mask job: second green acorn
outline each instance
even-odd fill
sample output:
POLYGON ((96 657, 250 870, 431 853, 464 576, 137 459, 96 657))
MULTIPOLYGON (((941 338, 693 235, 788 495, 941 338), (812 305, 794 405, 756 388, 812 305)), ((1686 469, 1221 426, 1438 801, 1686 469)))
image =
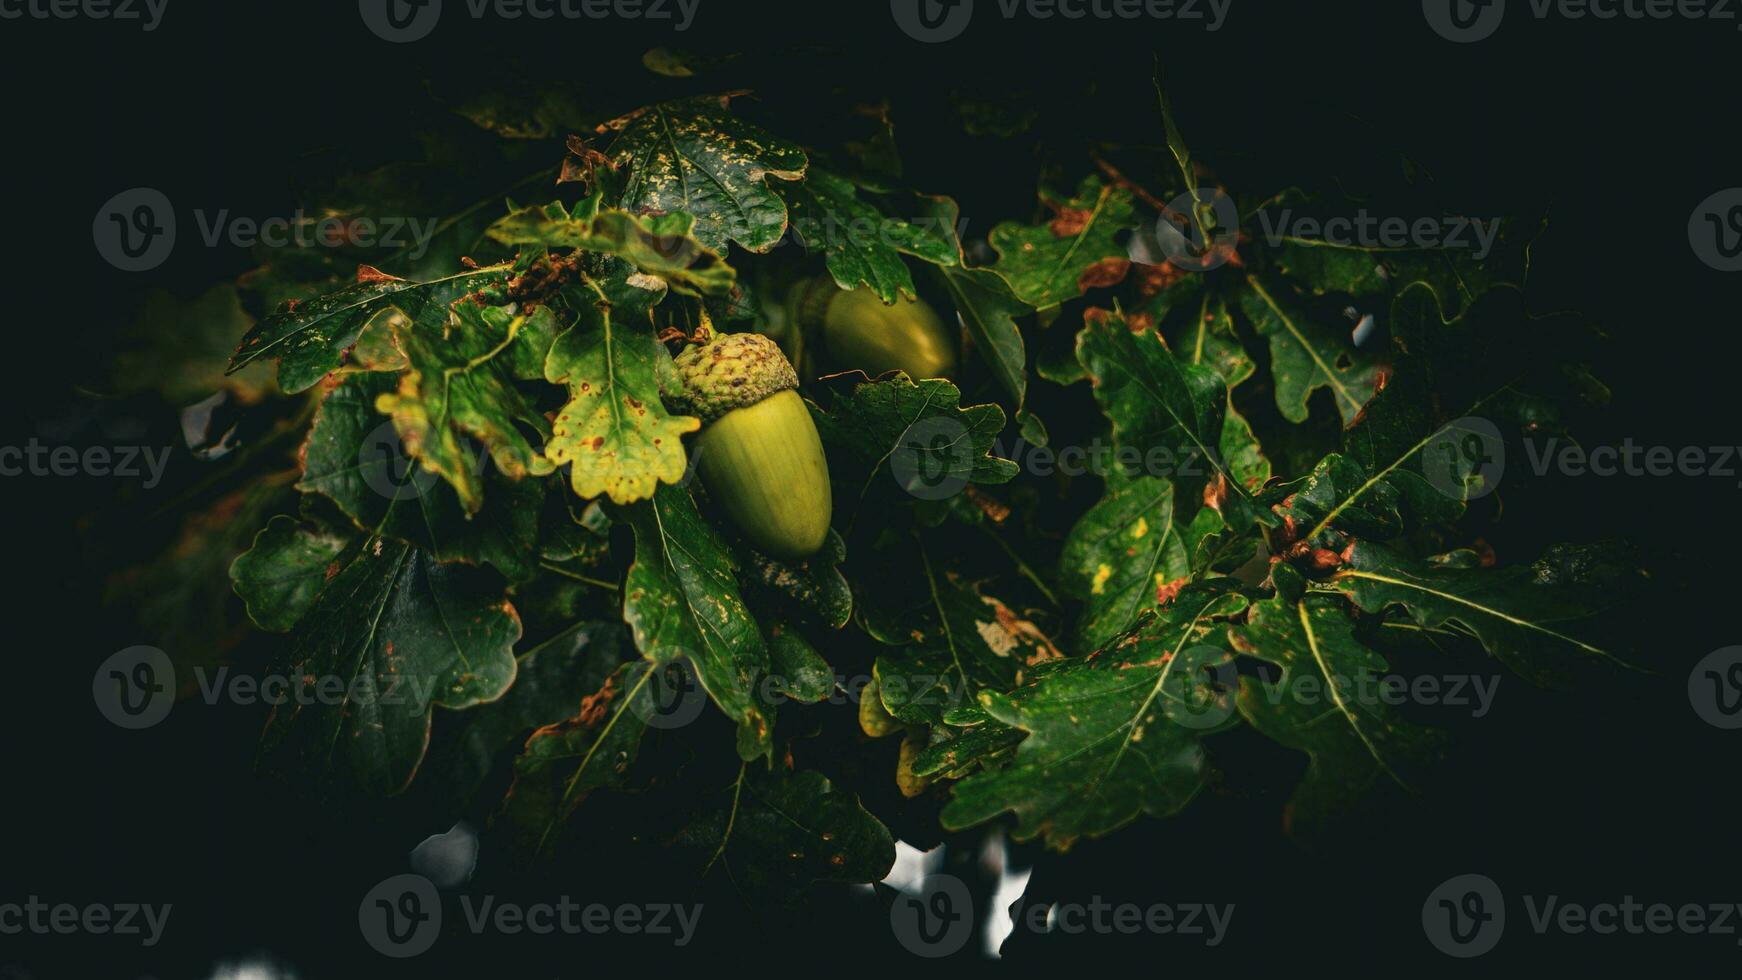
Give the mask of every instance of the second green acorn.
POLYGON ((957 367, 957 338, 936 311, 923 300, 900 298, 893 304, 885 304, 869 287, 843 291, 829 278, 801 282, 793 289, 793 308, 800 324, 818 338, 828 371, 860 370, 872 378, 897 369, 914 379, 950 377, 957 367))

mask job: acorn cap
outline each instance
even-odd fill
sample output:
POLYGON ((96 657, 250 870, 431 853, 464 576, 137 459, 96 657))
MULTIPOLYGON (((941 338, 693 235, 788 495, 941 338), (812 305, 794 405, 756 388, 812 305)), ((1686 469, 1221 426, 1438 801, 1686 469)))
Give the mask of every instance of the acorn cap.
POLYGON ((756 404, 778 392, 799 387, 796 373, 774 340, 755 333, 720 334, 707 344, 686 349, 674 359, 684 387, 684 395, 674 400, 676 408, 710 423, 735 409, 756 404))

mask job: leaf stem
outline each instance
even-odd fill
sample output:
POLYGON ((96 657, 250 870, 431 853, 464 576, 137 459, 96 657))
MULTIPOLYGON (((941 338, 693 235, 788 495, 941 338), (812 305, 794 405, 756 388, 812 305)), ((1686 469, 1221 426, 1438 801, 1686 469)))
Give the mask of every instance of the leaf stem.
POLYGON ((541 561, 539 564, 541 568, 553 573, 581 583, 615 592, 619 591, 619 586, 614 583, 581 575, 551 563, 541 561))

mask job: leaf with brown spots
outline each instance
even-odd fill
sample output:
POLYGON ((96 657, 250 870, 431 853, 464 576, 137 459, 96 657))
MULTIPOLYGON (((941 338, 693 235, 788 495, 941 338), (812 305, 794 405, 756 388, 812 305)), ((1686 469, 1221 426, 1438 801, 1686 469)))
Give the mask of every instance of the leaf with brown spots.
POLYGON ((667 414, 659 395, 658 360, 669 356, 657 342, 651 311, 664 295, 629 283, 627 266, 618 262, 612 275, 602 279, 587 277, 567 291, 579 313, 576 323, 555 340, 546 363, 546 380, 569 387, 570 401, 557 413, 545 455, 559 466, 569 466, 573 491, 584 500, 606 494, 614 503, 625 504, 650 498, 661 483, 677 484, 688 466, 681 436, 700 429, 699 418, 667 414))
POLYGON ((1043 837, 1054 850, 1065 850, 1079 838, 1105 836, 1139 815, 1168 816, 1183 808, 1202 786, 1207 762, 1201 737, 1225 726, 1232 715, 1232 693, 1218 682, 1231 668, 1231 655, 1224 647, 1220 621, 1244 611, 1248 602, 1231 580, 1220 579, 1186 587, 1166 608, 1145 615, 1134 629, 1114 638, 1095 655, 1044 664, 1008 695, 982 691, 978 702, 988 716, 986 736, 1006 728, 1028 733, 1008 766, 972 775, 957 784, 940 818, 947 829, 965 829, 1012 810, 1018 819, 1013 836, 1022 841, 1043 837))
POLYGON ((271 714, 261 740, 261 763, 295 778, 375 795, 396 794, 412 780, 428 745, 433 707, 460 709, 495 700, 507 690, 517 674, 512 649, 522 632, 519 617, 488 574, 459 564, 439 564, 427 554, 405 544, 374 537, 351 547, 343 569, 327 583, 294 632, 294 646, 278 673, 303 680, 271 714))
POLYGON ((349 351, 371 320, 388 309, 396 309, 409 319, 439 334, 447 324, 451 305, 465 295, 509 279, 508 265, 466 271, 424 282, 416 282, 385 276, 364 266, 356 283, 308 302, 288 304, 253 325, 232 356, 228 372, 236 372, 264 355, 279 359, 278 384, 283 391, 292 394, 305 390, 345 365, 349 351))
POLYGON ((1162 585, 1190 574, 1189 555, 1173 521, 1175 490, 1170 480, 1151 476, 1126 477, 1115 470, 1101 500, 1081 517, 1068 535, 1060 555, 1060 586, 1085 604, 1075 632, 1074 650, 1095 650, 1129 628, 1143 611, 1158 605, 1157 592, 1162 585))
POLYGON ((644 657, 660 665, 687 658, 700 684, 717 706, 739 726, 738 747, 742 759, 764 756, 772 746, 772 719, 765 714, 754 696, 757 679, 770 669, 765 637, 740 595, 733 557, 719 534, 701 517, 687 488, 663 487, 653 499, 627 508, 623 518, 634 530, 635 556, 623 588, 625 618, 644 657))
POLYGON ((703 875, 726 875, 747 898, 765 904, 799 901, 813 882, 866 883, 882 880, 895 862, 894 842, 888 830, 850 794, 835 787, 816 771, 791 772, 779 767, 769 770, 754 765, 744 767, 736 780, 704 798, 668 838, 675 849, 691 856, 703 875))
POLYGON ((549 424, 517 386, 512 353, 526 324, 550 319, 546 310, 532 317, 506 309, 469 302, 456 304, 452 318, 439 324, 403 319, 394 324, 394 336, 410 367, 400 374, 397 392, 378 397, 376 408, 390 417, 408 455, 452 485, 469 517, 483 508, 485 478, 479 463, 493 467, 502 476, 514 481, 550 474, 555 467, 524 436, 522 428, 548 438, 549 424), (480 456, 479 444, 489 461, 480 456))
MULTIPOLYGON (((918 545, 919 567, 914 573, 866 578, 856 584, 863 625, 870 635, 885 646, 874 666, 878 693, 887 712, 905 722, 938 724, 952 707, 969 703, 980 689, 1007 690, 1035 666, 1062 656, 1045 632, 1010 609, 1006 603, 982 591, 983 585, 964 576, 923 542, 918 545)), ((899 561, 911 562, 912 549, 907 547, 899 561)), ((887 554, 882 563, 892 567, 899 559, 887 554)))
POLYGON ((543 726, 532 733, 515 762, 514 780, 497 821, 506 825, 523 858, 536 858, 553 854, 563 841, 563 832, 576 808, 596 789, 622 786, 635 760, 649 720, 659 715, 657 674, 664 668, 645 660, 621 664, 597 690, 581 698, 573 716, 543 726))
POLYGON ((1042 201, 1055 211, 1055 218, 1044 224, 1028 226, 1012 223, 999 224, 988 237, 999 258, 989 269, 1007 281, 1018 298, 1037 309, 1054 306, 1081 295, 1089 288, 1121 282, 1130 268, 1126 249, 1119 241, 1119 234, 1135 225, 1135 209, 1130 191, 1113 185, 1104 185, 1098 176, 1086 177, 1074 197, 1062 201, 1042 195, 1042 201))
POLYGON ((917 294, 904 254, 938 266, 953 267, 959 263, 957 245, 897 217, 888 216, 859 197, 859 187, 846 178, 813 168, 801 182, 780 185, 778 189, 790 212, 793 230, 807 253, 824 255, 827 270, 842 289, 870 288, 887 305, 902 297, 913 299, 917 294))
POLYGON ((731 96, 702 96, 653 105, 600 127, 598 131, 616 134, 606 154, 614 168, 627 174, 619 207, 638 214, 685 212, 695 217, 694 235, 710 249, 723 255, 730 241, 752 252, 766 252, 779 242, 787 229, 787 208, 779 195, 767 185, 770 177, 788 182, 803 177, 809 164, 803 149, 737 117, 726 108, 731 96))
POLYGON ((393 374, 373 372, 351 375, 327 388, 302 451, 304 467, 297 489, 330 498, 360 530, 406 541, 429 553, 436 561, 493 565, 512 580, 522 581, 537 571, 538 515, 551 483, 535 478, 512 479, 498 465, 470 463, 468 473, 481 478, 482 508, 470 517, 453 486, 426 472, 395 443, 393 421, 376 408, 383 398, 394 398, 400 389, 393 374))
POLYGON ((249 616, 260 628, 275 632, 287 632, 306 614, 327 582, 344 567, 337 559, 350 542, 350 535, 315 522, 305 522, 280 514, 256 535, 250 550, 236 558, 228 573, 236 593, 243 598, 249 616))
POLYGON ((1354 635, 1354 622, 1339 600, 1310 594, 1295 606, 1278 597, 1255 604, 1248 624, 1228 631, 1237 650, 1282 668, 1274 682, 1242 677, 1238 701, 1240 711, 1259 732, 1281 744, 1309 754, 1308 769, 1288 806, 1286 823, 1291 833, 1312 834, 1334 815, 1351 811, 1374 782, 1391 781, 1408 790, 1411 771, 1437 754, 1444 742, 1440 733, 1408 723, 1378 694, 1377 681, 1391 670, 1384 658, 1361 644, 1354 635))
POLYGON ((692 235, 693 216, 684 212, 645 217, 614 209, 601 208, 601 194, 596 192, 569 211, 561 202, 519 209, 498 220, 487 232, 489 237, 506 245, 580 249, 589 252, 619 256, 643 273, 661 278, 676 292, 694 296, 725 296, 736 286, 736 274, 721 256, 710 250, 692 235))

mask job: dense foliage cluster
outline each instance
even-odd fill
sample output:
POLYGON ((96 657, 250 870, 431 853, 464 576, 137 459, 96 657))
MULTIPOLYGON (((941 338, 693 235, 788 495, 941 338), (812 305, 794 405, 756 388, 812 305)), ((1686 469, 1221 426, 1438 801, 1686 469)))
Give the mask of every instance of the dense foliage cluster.
MULTIPOLYGON (((553 192, 545 169, 503 199, 455 214, 424 254, 342 271, 333 255, 286 255, 168 317, 241 340, 224 381, 235 401, 291 405, 257 443, 300 446, 294 473, 270 472, 225 502, 227 541, 258 533, 227 575, 258 629, 285 635, 279 668, 290 677, 361 679, 382 697, 294 700, 273 709, 259 753, 261 767, 321 794, 365 799, 406 793, 477 813, 531 857, 560 850, 595 793, 641 800, 647 834, 752 889, 788 893, 814 880, 877 881, 892 861, 891 834, 848 779, 876 780, 933 801, 946 831, 1014 817, 1013 836, 1058 848, 1185 808, 1211 777, 1217 735, 1240 725, 1311 759, 1287 811, 1292 830, 1307 834, 1383 783, 1407 787, 1445 739, 1357 686, 1392 672, 1400 651, 1477 645, 1532 681, 1551 681, 1582 661, 1622 660, 1593 630, 1634 574, 1609 548, 1567 545, 1529 562, 1497 562, 1482 537, 1495 503, 1474 418, 1503 441, 1558 431, 1564 405, 1603 393, 1577 362, 1587 329, 1577 317, 1529 315, 1522 293, 1534 227, 1509 223, 1491 253, 1357 247, 1257 232, 1263 210, 1334 211, 1348 202, 1295 187, 1251 199, 1221 187, 1163 112, 1164 153, 1081 160, 1030 221, 1007 221, 966 242, 953 200, 904 187, 889 117, 871 113, 872 135, 840 146, 805 146, 762 128, 737 92, 653 104, 570 137, 553 192), (826 544, 802 560, 778 560, 753 549, 709 481, 690 480, 703 421, 685 412, 674 356, 719 335, 749 330, 780 342, 825 451, 834 507, 826 544), (937 320, 949 338, 933 377, 882 371, 822 342, 817 306, 844 294, 937 320)), ((392 191, 365 184, 352 197, 387 214, 392 191)), ((838 329, 897 330, 873 308, 838 329)))

